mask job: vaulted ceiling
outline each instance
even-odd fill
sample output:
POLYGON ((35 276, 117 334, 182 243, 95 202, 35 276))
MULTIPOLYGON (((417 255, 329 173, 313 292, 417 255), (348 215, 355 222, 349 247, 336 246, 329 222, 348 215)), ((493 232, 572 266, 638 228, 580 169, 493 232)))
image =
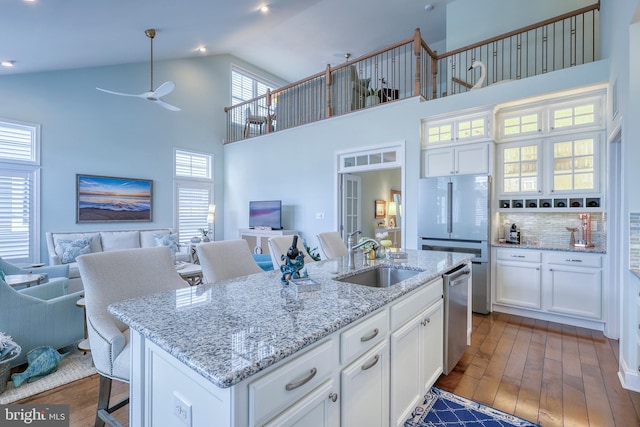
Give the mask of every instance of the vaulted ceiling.
POLYGON ((149 60, 149 42, 143 31, 148 28, 158 29, 154 42, 154 60, 191 57, 204 54, 196 50, 206 45, 206 55, 230 53, 290 82, 322 71, 326 65, 343 62, 345 53, 350 53, 354 58, 412 36, 415 29, 420 27, 423 39, 430 43, 445 39, 445 12, 447 0, 265 0, 235 0, 231 1, 199 0, 63 0, 0 0, 0 61, 16 61, 11 68, 0 67, 0 76, 13 74, 141 62, 149 60), (265 14, 258 9, 267 3, 271 9, 265 14), (424 10, 427 3, 434 6, 431 11, 424 10))

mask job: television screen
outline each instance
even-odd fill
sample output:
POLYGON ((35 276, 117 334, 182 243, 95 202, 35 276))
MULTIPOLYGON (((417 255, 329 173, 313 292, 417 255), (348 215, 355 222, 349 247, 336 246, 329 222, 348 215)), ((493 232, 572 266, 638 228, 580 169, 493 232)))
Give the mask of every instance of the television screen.
POLYGON ((249 208, 250 213, 249 224, 249 228, 264 227, 269 227, 272 229, 281 229, 281 209, 282 205, 280 200, 275 200, 273 201, 250 201, 249 208))

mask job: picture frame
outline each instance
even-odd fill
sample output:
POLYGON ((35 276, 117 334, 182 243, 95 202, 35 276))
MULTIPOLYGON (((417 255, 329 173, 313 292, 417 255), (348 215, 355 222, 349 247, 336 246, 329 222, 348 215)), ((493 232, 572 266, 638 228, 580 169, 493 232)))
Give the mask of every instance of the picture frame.
POLYGON ((148 179, 127 178, 80 174, 76 174, 76 223, 107 222, 152 222, 153 200, 153 181, 148 179))
POLYGON ((382 200, 375 200, 375 219, 379 219, 387 217, 386 216, 386 201, 382 200))

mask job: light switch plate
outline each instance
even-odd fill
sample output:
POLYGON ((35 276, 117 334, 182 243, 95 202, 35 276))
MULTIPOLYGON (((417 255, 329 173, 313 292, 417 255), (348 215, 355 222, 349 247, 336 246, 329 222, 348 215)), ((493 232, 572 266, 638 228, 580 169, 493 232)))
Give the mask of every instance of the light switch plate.
POLYGON ((179 419, 188 427, 192 427, 192 407, 190 403, 178 393, 174 392, 173 394, 174 400, 174 416, 179 419))

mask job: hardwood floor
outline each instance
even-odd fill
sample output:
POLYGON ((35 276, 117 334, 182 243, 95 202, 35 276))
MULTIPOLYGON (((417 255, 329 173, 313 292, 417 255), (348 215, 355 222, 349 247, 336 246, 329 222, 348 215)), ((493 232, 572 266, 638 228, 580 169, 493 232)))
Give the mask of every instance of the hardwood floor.
MULTIPOLYGON (((640 426, 640 393, 630 392, 621 387, 617 376, 618 362, 618 341, 608 339, 600 332, 499 313, 486 315, 474 314, 472 342, 461 361, 448 376, 442 376, 436 384, 440 388, 499 409, 545 426, 585 427, 640 426)), ((70 427, 93 426, 98 388, 98 375, 89 377, 23 400, 17 403, 70 404, 70 427)), ((124 397, 128 392, 126 384, 114 382, 113 391, 114 400, 124 397)), ((128 405, 113 414, 127 427, 128 405)))
POLYGON ((492 313, 488 315, 473 315, 472 345, 468 347, 460 362, 448 376, 441 376, 435 385, 440 388, 540 424, 545 427, 550 426, 619 427, 640 426, 640 393, 631 392, 622 388, 617 376, 618 364, 618 341, 608 339, 600 332, 500 313, 492 313))

